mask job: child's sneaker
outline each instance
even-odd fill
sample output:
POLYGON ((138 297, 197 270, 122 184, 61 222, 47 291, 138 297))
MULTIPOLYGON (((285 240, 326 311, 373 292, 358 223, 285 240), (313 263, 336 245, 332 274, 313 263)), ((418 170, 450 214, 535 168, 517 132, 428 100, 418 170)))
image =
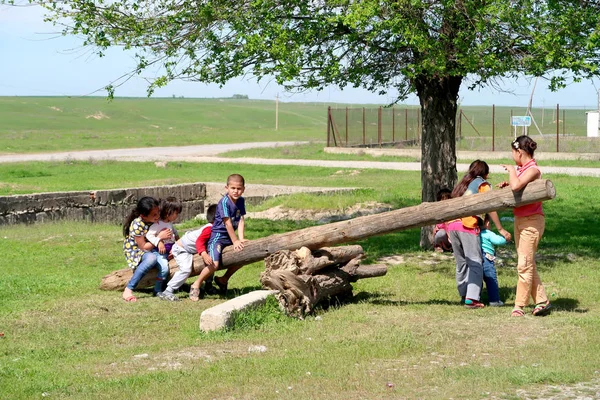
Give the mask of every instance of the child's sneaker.
POLYGON ((479 308, 484 308, 485 306, 484 304, 479 301, 471 299, 466 299, 465 302, 465 307, 474 309, 479 308))
POLYGON ((214 295, 219 294, 219 290, 216 288, 215 288, 213 284, 208 282, 205 282, 204 292, 208 295, 214 295))
POLYGON ((157 298, 158 296, 161 300, 172 301, 179 301, 179 298, 172 293, 166 292, 162 291, 164 292, 161 292, 157 293, 157 298))
POLYGON ((498 302, 489 302, 489 306, 494 307, 500 307, 504 305, 505 304, 501 301, 496 301, 498 302))

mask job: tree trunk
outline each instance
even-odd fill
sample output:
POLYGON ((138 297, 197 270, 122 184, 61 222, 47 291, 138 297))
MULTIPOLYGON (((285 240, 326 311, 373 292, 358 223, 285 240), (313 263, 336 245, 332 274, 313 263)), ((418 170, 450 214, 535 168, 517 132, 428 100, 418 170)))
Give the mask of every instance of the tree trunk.
POLYGON ((261 283, 266 289, 278 290, 276 297, 287 314, 301 318, 312 311, 317 304, 332 297, 352 294, 352 287, 351 283, 363 278, 382 276, 387 273, 387 267, 383 265, 373 265, 361 266, 360 262, 363 252, 361 246, 349 246, 312 251, 305 247, 295 251, 283 250, 268 256, 265 260, 265 270, 261 275, 261 283), (313 267, 315 260, 328 260, 320 263, 322 268, 315 270, 313 267), (351 254, 357 254, 354 258, 349 258, 351 254))
MULTIPOLYGON (((224 268, 252 263, 263 259, 280 250, 295 250, 305 246, 313 251, 322 247, 352 242, 370 237, 407 229, 425 226, 466 216, 487 213, 555 198, 555 188, 550 180, 537 180, 528 184, 522 191, 514 192, 509 187, 479 194, 431 203, 427 202, 420 205, 352 219, 270 236, 248 242, 242 251, 236 252, 231 246, 223 250, 222 263, 224 268)), ((128 268, 110 274, 104 277, 100 288, 106 290, 123 289, 133 274, 128 268)), ((157 274, 153 269, 140 283, 139 287, 152 286, 157 274)), ((194 270, 191 275, 197 275, 204 266, 201 257, 195 255, 194 260, 194 270)), ((172 260, 169 264, 172 274, 176 266, 172 260)))
MULTIPOLYGON (((422 132, 421 147, 422 151, 421 166, 422 202, 431 202, 436 201, 437 192, 442 188, 452 189, 457 182, 455 128, 458 95, 463 76, 440 77, 436 76, 432 77, 420 75, 415 80, 415 87, 420 100, 422 120, 422 132)), ((432 226, 425 226, 421 231, 421 248, 433 248, 432 226)))

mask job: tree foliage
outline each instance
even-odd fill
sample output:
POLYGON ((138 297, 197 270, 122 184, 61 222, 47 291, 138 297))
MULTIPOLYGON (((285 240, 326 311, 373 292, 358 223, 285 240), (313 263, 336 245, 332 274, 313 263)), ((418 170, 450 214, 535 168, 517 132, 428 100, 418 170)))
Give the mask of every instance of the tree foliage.
MULTIPOLYGON (((178 78, 223 84, 232 78, 247 74, 259 77, 274 76, 278 83, 292 89, 319 89, 332 84, 342 88, 351 85, 382 93, 393 87, 399 91, 399 100, 416 91, 415 80, 420 77, 453 76, 470 78, 472 87, 489 83, 499 77, 511 78, 522 74, 540 76, 553 71, 569 70, 576 79, 596 74, 597 56, 593 44, 597 37, 598 6, 595 2, 567 1, 402 0, 398 1, 368 0, 244 0, 236 1, 166 0, 141 2, 133 0, 110 1, 98 0, 52 1, 42 3, 48 11, 47 19, 62 26, 64 34, 83 35, 86 45, 96 46, 100 55, 108 47, 119 46, 136 52, 138 74, 156 64, 164 67, 164 74, 151 81, 150 91, 178 78)), ((554 75, 550 84, 555 88, 565 84, 565 77, 554 75)))

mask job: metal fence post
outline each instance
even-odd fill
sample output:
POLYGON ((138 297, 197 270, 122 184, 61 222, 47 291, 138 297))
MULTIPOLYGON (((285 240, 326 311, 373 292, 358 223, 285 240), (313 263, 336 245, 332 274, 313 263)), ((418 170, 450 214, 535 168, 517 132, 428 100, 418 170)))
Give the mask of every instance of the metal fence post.
POLYGON ((363 141, 363 145, 366 145, 366 128, 365 111, 365 107, 363 107, 362 110, 362 125, 363 141))
POLYGON ((327 147, 330 147, 330 140, 331 122, 331 106, 328 106, 327 115, 327 147))
POLYGON ((408 108, 406 108, 405 111, 405 138, 407 142, 408 140, 408 108))
POLYGON ((381 148, 382 145, 382 107, 380 106, 378 110, 378 143, 381 148))
POLYGON ((348 147, 348 107, 346 107, 345 124, 345 137, 346 147, 348 147))
POLYGON ((557 104, 556 109, 556 151, 559 152, 559 135, 560 121, 559 104, 557 104))
POLYGON ((492 105, 492 152, 496 151, 495 150, 495 105, 492 105))
POLYGON ((392 143, 395 143, 395 109, 396 108, 392 107, 392 143))

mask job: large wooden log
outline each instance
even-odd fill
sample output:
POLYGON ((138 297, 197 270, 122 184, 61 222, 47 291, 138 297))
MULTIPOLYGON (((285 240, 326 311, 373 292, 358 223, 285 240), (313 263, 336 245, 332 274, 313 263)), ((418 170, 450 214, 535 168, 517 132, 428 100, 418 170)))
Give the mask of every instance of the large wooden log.
MULTIPOLYGON (((237 252, 227 247, 223 252, 222 264, 224 268, 232 266, 243 265, 259 261, 280 250, 294 250, 304 247, 314 250, 322 247, 352 242, 370 237, 407 229, 425 226, 466 216, 502 210, 541 201, 554 199, 556 193, 555 188, 550 180, 541 179, 530 183, 521 191, 513 192, 509 187, 474 195, 432 203, 423 203, 419 205, 391 211, 303 229, 286 233, 273 235, 248 242, 242 251, 237 252)), ((125 269, 110 274, 104 277, 101 288, 106 290, 123 289, 131 276, 131 270, 125 269)), ((153 270, 140 283, 139 287, 152 286, 156 275, 153 270)), ((197 275, 204 266, 201 257, 195 255, 193 275, 197 275)), ((170 263, 171 275, 177 267, 173 261, 170 263)))

